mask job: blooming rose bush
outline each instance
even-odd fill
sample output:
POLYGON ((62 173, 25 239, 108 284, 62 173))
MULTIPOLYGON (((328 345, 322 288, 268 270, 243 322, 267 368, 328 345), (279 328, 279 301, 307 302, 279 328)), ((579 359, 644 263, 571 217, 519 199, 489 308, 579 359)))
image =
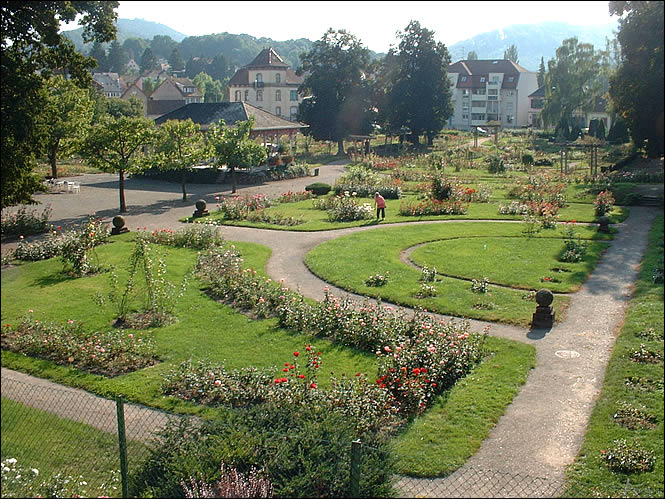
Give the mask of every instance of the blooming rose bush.
POLYGON ((243 220, 252 211, 260 210, 271 206, 271 202, 265 194, 259 194, 251 195, 247 194, 242 196, 235 196, 228 198, 222 198, 217 205, 219 211, 221 211, 226 219, 231 220, 243 220))
POLYGON ((48 222, 53 210, 49 204, 42 209, 41 213, 38 213, 36 209, 29 209, 25 206, 20 206, 15 212, 10 212, 3 210, 0 216, 0 232, 4 235, 28 235, 37 234, 49 231, 51 227, 48 222))
POLYGON ((378 287, 383 286, 388 283, 390 275, 389 276, 389 271, 386 271, 385 274, 381 274, 377 273, 378 274, 371 275, 365 280, 365 284, 370 287, 378 287))
POLYGON ((224 239, 216 227, 208 224, 195 224, 176 231, 169 229, 160 229, 149 232, 137 232, 138 236, 147 242, 176 247, 183 247, 197 249, 206 249, 215 246, 219 246, 224 243, 224 239))
POLYGON ((276 201, 280 203, 291 203, 311 199, 315 197, 312 191, 305 191, 300 192, 296 192, 290 191, 282 193, 277 199, 276 201))
POLYGON ((106 376, 113 376, 137 370, 154 364, 157 359, 156 350, 149 331, 145 332, 128 333, 122 330, 110 331, 85 331, 81 324, 70 319, 66 324, 47 323, 25 316, 15 328, 8 324, 3 325, 1 340, 2 348, 34 357, 50 360, 60 365, 69 365, 83 371, 106 376))
POLYGON ((607 190, 599 193, 594 201, 595 214, 598 216, 603 216, 612 211, 614 204, 615 200, 611 191, 607 190))
POLYGON ((417 203, 403 203, 400 205, 399 214, 406 216, 446 215, 451 215, 466 214, 468 209, 468 204, 460 200, 449 201, 440 201, 436 199, 427 199, 417 203))

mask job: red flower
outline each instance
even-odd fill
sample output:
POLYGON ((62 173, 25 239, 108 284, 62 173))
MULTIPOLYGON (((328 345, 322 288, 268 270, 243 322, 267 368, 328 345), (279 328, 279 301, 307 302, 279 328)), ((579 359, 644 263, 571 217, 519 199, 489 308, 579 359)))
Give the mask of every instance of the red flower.
POLYGON ((297 351, 295 351, 294 354, 295 357, 298 357, 299 356, 299 352, 297 351))
POLYGON ((289 368, 285 367, 284 369, 283 367, 283 372, 288 372, 289 370, 289 368))
POLYGON ((297 377, 301 379, 304 379, 305 377, 306 376, 302 374, 298 374, 297 377))
POLYGON ((281 379, 277 379, 277 377, 274 381, 275 384, 279 384, 281 381, 281 379))
POLYGON ((315 383, 311 383, 310 386, 310 388, 314 389, 318 387, 317 386, 315 383))
POLYGON ((281 382, 287 382, 288 381, 287 378, 281 378, 281 382))

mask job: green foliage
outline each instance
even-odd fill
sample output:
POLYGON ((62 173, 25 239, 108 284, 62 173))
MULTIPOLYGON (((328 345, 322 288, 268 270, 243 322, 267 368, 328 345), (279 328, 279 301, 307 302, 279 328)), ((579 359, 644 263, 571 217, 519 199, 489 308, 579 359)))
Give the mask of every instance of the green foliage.
POLYGON ((404 32, 398 32, 399 44, 397 48, 392 48, 384 60, 383 74, 391 75, 381 82, 382 87, 378 92, 386 95, 380 104, 390 128, 397 129, 406 126, 409 130, 408 140, 417 145, 419 135, 426 134, 430 146, 436 134, 444 128, 447 119, 452 115, 451 93, 446 74, 447 67, 450 63, 450 56, 445 45, 434 38, 434 32, 420 26, 419 21, 410 21, 404 32))
POLYGON ((503 158, 500 154, 495 154, 487 157, 486 160, 488 172, 493 174, 504 173, 506 169, 503 158))
POLYGON ((139 64, 141 73, 149 72, 157 68, 157 58, 149 47, 146 48, 141 56, 141 59, 139 64))
POLYGON ((343 154, 343 139, 350 134, 368 134, 372 131, 371 120, 369 83, 365 76, 369 71, 370 61, 369 52, 356 37, 344 30, 335 31, 330 28, 320 40, 316 41, 310 51, 302 55, 302 70, 306 76, 301 90, 310 96, 300 104, 297 119, 308 124, 307 135, 311 135, 317 140, 330 140, 338 143, 338 155, 343 154))
POLYGON ((2 81, 0 103, 2 123, 1 199, 1 208, 23 203, 34 204, 31 194, 44 189, 40 181, 32 172, 35 165, 35 158, 44 152, 44 132, 40 126, 36 126, 42 119, 48 97, 45 83, 52 74, 53 70, 67 67, 73 81, 81 88, 88 86, 92 80, 88 70, 92 65, 91 61, 75 50, 73 44, 58 33, 61 22, 66 23, 75 20, 79 14, 83 15, 81 21, 85 28, 84 36, 87 41, 97 40, 101 42, 109 41, 114 37, 116 29, 113 23, 118 2, 43 3, 37 9, 33 4, 24 2, 3 4, 1 12, 3 32, 2 39, 2 81))
POLYGON ((42 233, 50 230, 50 226, 48 222, 52 212, 50 205, 48 205, 42 209, 42 213, 38 215, 36 210, 30 210, 25 206, 21 206, 15 211, 10 213, 3 210, 0 225, 0 232, 3 236, 16 235, 21 235, 25 236, 29 235, 42 233))
POLYGON ((516 63, 516 64, 519 63, 518 51, 516 46, 512 43, 509 48, 504 51, 503 59, 512 61, 516 63))
POLYGON ((619 30, 617 35, 621 48, 621 62, 617 70, 610 79, 609 92, 612 102, 618 113, 625 119, 634 143, 641 148, 646 141, 648 157, 660 157, 664 150, 662 115, 664 104, 663 88, 664 74, 663 49, 664 51, 663 30, 664 9, 663 2, 610 2, 610 12, 619 15, 624 14, 619 21, 619 30))
POLYGON ((324 195, 331 191, 331 185, 321 182, 318 182, 307 185, 304 190, 310 191, 315 195, 324 195))
POLYGON ((109 71, 124 75, 127 63, 129 62, 129 58, 123 46, 115 39, 110 45, 109 48, 107 60, 108 61, 109 71))

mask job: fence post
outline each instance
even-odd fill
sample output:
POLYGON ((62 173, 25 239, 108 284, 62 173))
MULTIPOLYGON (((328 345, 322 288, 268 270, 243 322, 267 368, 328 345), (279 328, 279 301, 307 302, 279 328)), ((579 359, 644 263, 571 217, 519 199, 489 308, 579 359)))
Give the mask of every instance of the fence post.
POLYGON ((360 438, 357 440, 351 442, 351 462, 350 485, 350 497, 355 498, 359 497, 360 479, 361 446, 360 438))
POLYGON ((122 486, 122 497, 125 498, 129 497, 128 488, 128 477, 127 454, 126 435, 125 430, 124 409, 124 405, 121 395, 116 398, 117 419, 119 448, 122 486))

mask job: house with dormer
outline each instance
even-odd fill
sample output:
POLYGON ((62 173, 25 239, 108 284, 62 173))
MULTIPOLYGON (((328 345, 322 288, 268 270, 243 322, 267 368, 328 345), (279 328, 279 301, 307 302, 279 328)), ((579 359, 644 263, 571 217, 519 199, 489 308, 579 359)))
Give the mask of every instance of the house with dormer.
POLYGON ((93 72, 92 75, 94 81, 103 87, 102 93, 107 97, 112 98, 120 98, 128 87, 118 73, 110 72, 93 72))
POLYGON ((529 124, 530 95, 538 89, 537 73, 529 71, 513 61, 505 60, 464 60, 451 64, 448 68, 448 77, 451 90, 454 113, 449 120, 448 126, 468 131, 475 126, 485 125, 489 122, 498 122, 502 128, 515 128, 524 127, 529 124))
POLYGON ((298 109, 303 97, 297 90, 304 80, 302 76, 298 76, 271 47, 261 51, 252 62, 237 70, 228 83, 230 102, 244 102, 290 121, 296 121, 298 109))
POLYGON ((121 98, 127 100, 133 97, 135 97, 141 101, 143 105, 144 117, 148 117, 148 98, 139 86, 138 83, 139 80, 137 80, 128 87, 122 95, 121 98))
POLYGON ((162 81, 158 88, 152 93, 148 99, 147 109, 149 118, 154 119, 188 104, 197 103, 202 103, 203 96, 197 86, 188 78, 179 78, 171 77, 162 81))

